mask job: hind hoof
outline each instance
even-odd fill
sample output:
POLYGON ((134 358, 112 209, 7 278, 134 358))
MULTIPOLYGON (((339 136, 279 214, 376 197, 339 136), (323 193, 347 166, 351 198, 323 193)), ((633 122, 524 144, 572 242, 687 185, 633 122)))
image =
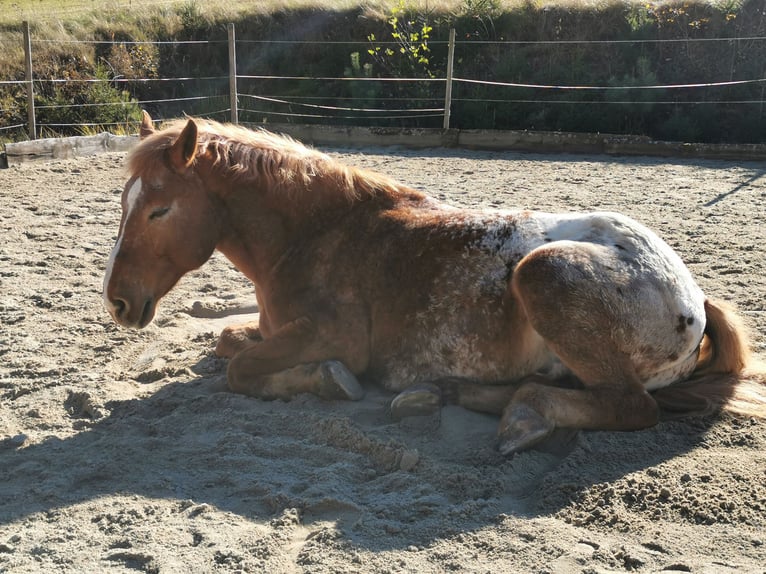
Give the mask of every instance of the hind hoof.
POLYGON ((361 400, 364 396, 364 390, 353 373, 351 373, 345 365, 339 361, 333 360, 322 362, 320 369, 320 378, 318 394, 321 398, 329 400, 345 400, 356 401, 361 400))
POLYGON ((508 407, 503 415, 498 432, 498 450, 504 455, 510 455, 529 448, 542 441, 553 433, 555 426, 531 408, 523 404, 513 404, 508 407))
POLYGON ((441 409, 442 403, 442 397, 440 389, 436 386, 432 384, 423 383, 411 387, 403 391, 394 397, 390 405, 391 415, 398 420, 414 416, 424 416, 433 415, 441 409))

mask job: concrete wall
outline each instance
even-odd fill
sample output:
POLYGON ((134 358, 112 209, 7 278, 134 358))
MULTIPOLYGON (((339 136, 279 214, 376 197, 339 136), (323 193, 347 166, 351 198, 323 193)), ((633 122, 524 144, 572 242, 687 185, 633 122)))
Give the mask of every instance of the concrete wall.
POLYGON ((333 146, 379 146, 398 145, 411 148, 456 147, 470 149, 503 150, 544 153, 602 154, 617 155, 635 155, 740 160, 766 160, 766 144, 703 144, 655 141, 643 136, 628 136, 582 133, 485 130, 452 130, 344 127, 280 124, 268 124, 269 129, 288 134, 306 143, 333 146))

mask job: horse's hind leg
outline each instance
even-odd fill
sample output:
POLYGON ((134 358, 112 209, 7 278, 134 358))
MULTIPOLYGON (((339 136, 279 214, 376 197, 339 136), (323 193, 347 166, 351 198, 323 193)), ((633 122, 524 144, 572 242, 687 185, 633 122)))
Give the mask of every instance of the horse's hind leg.
POLYGON ((501 414, 504 408, 509 402, 518 385, 508 384, 483 384, 467 379, 450 377, 435 380, 431 382, 415 384, 396 395, 391 402, 390 408, 392 416, 397 419, 413 416, 430 415, 442 408, 442 404, 453 404, 461 406, 469 410, 493 414, 501 414))
POLYGON ((522 386, 504 410, 498 430, 498 448, 505 455, 531 447, 551 435, 556 428, 614 430, 637 430, 655 425, 658 421, 658 408, 656 403, 640 384, 631 384, 624 379, 620 384, 601 384, 578 390, 560 388, 534 383, 528 383, 522 386))
POLYGON ((459 378, 445 378, 434 381, 433 385, 439 389, 443 403, 458 405, 469 410, 497 415, 501 414, 515 392, 519 388, 519 384, 485 384, 459 378))
POLYGON ((516 392, 525 385, 534 384, 545 386, 573 388, 581 388, 579 381, 568 373, 556 377, 548 375, 534 374, 512 383, 494 384, 485 384, 458 378, 448 378, 436 380, 433 384, 440 389, 444 404, 454 404, 474 411, 498 415, 502 414, 516 392))
POLYGON ((558 242, 534 251, 515 268, 512 287, 533 327, 562 362, 582 383, 583 389, 558 388, 536 383, 525 384, 517 391, 504 411, 499 430, 499 449, 506 454, 532 446, 548 436, 557 427, 580 429, 631 430, 649 427, 658 422, 658 406, 645 389, 636 370, 635 346, 641 343, 634 331, 636 325, 630 314, 657 313, 664 318, 660 310, 640 307, 641 296, 629 292, 642 287, 632 284, 626 263, 607 247, 569 242, 558 242))

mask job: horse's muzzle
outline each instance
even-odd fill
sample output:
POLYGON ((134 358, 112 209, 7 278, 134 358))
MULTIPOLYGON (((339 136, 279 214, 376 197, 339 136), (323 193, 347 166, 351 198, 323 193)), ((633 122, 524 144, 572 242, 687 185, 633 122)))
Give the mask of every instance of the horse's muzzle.
POLYGON ((129 328, 141 329, 148 325, 153 319, 155 311, 155 303, 153 298, 149 297, 145 299, 137 305, 132 305, 127 299, 119 297, 112 297, 107 300, 107 308, 114 321, 123 326, 129 328))

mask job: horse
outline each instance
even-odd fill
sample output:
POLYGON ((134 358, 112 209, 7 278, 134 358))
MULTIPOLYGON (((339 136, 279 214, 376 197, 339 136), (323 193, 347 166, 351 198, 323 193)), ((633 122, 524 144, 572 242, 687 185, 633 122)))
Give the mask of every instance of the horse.
POLYGON ((217 249, 254 284, 260 320, 223 329, 214 352, 228 359, 227 380, 229 390, 267 400, 289 400, 303 392, 331 400, 361 400, 365 393, 362 381, 373 381, 392 392, 391 413, 396 417, 433 413, 447 402, 500 416, 496 446, 506 455, 536 446, 558 429, 638 430, 657 424, 661 412, 693 413, 725 408, 766 418, 766 398, 762 373, 749 374, 752 363, 746 329, 731 306, 706 297, 677 253, 647 227, 617 212, 546 213, 523 210, 457 209, 380 173, 348 166, 287 136, 194 118, 179 120, 158 131, 145 111, 138 145, 129 153, 118 236, 106 267, 103 295, 109 314, 122 326, 141 329, 152 321, 159 302, 185 273, 202 266, 217 249))

